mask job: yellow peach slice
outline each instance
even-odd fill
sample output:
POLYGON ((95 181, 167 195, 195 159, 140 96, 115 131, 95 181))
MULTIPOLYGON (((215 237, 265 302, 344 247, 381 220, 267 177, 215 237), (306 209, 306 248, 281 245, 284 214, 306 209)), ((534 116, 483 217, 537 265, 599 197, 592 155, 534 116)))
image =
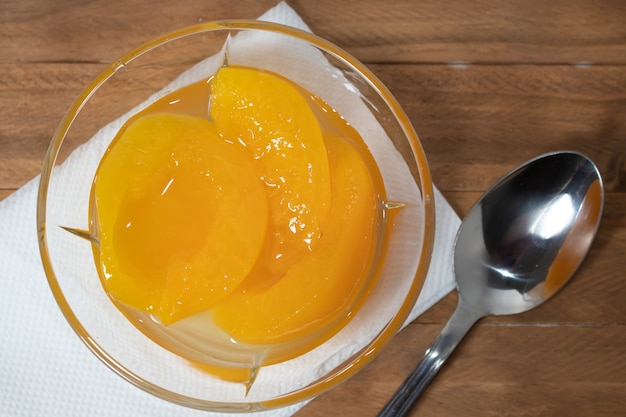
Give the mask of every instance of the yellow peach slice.
POLYGON ((208 120, 187 115, 159 113, 140 117, 127 126, 108 149, 97 171, 92 196, 96 213, 94 226, 100 243, 94 248, 104 286, 110 295, 120 303, 152 314, 166 325, 209 308, 232 292, 249 273, 257 259, 264 241, 268 219, 267 198, 249 159, 238 147, 222 139, 208 120))
POLYGON ((351 144, 336 136, 330 136, 327 143, 332 181, 332 208, 322 225, 322 234, 315 250, 308 253, 289 269, 283 277, 268 288, 259 288, 248 281, 212 309, 214 322, 238 341, 250 343, 270 343, 291 341, 303 336, 323 332, 339 320, 347 318, 351 306, 365 286, 374 256, 377 222, 380 217, 377 195, 367 167, 360 154, 351 144))
POLYGON ((268 239, 265 254, 272 261, 267 263, 264 273, 270 276, 280 276, 303 255, 314 247, 321 235, 320 227, 329 209, 331 196, 327 153, 318 121, 305 98, 290 82, 273 73, 242 67, 225 67, 220 69, 214 78, 211 86, 210 115, 220 133, 227 139, 241 144, 251 157, 258 175, 264 183, 267 190, 271 214, 268 239))

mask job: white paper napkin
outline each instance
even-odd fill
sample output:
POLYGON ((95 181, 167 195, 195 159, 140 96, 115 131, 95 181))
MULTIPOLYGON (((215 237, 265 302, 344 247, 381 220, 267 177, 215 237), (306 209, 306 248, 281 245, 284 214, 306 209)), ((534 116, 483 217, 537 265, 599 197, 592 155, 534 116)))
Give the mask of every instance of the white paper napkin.
MULTIPOLYGON (((35 214, 38 177, 0 203, 0 416, 15 417, 30 416, 102 416, 113 417, 134 416, 209 416, 213 414, 177 406, 152 396, 127 383, 113 373, 88 351, 73 332, 58 309, 49 288, 40 261, 37 242, 35 214)), ((414 319, 455 287, 451 259, 453 241, 460 220, 439 192, 435 190, 437 213, 435 247, 430 269, 420 297, 408 320, 414 319)), ((311 30, 286 3, 280 3, 258 19, 290 25, 305 30, 311 30)), ((282 409, 254 414, 256 416, 290 416, 305 404, 298 404, 282 409)))

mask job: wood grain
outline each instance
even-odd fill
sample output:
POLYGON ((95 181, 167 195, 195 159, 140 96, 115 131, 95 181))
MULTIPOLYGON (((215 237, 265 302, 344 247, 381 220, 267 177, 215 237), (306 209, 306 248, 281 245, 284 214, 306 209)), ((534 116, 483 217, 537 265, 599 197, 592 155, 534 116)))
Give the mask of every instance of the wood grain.
MULTIPOLYGON (((377 0, 317 1, 297 0, 289 2, 318 34, 336 43, 367 63, 397 62, 550 63, 569 63, 624 64, 626 60, 626 27, 623 23, 626 5, 622 0, 549 1, 487 0, 470 2, 454 0, 444 2, 403 0, 383 2, 377 0)), ((275 0, 212 1, 198 0, 160 1, 157 7, 144 0, 93 0, 80 2, 65 0, 50 2, 30 0, 5 0, 0 7, 0 62, 111 62, 124 52, 157 36, 177 28, 210 20, 229 18, 255 18, 275 4, 275 0)))
MULTIPOLYGON (((427 153, 435 182, 442 191, 473 191, 485 189, 504 173, 537 154, 566 149, 584 152, 599 165, 607 191, 626 192, 626 75, 620 66, 594 66, 585 69, 571 66, 535 66, 530 72, 526 67, 493 65, 459 67, 444 65, 371 65, 372 69, 390 88, 411 119, 427 153)), ((56 127, 66 110, 92 78, 105 68, 104 64, 37 63, 33 64, 0 64, 5 75, 0 81, 0 105, 4 110, 5 121, 0 132, 0 189, 17 188, 39 172, 44 153, 56 127), (38 123, 23 123, 24 110, 38 123)))
POLYGON ((502 174, 528 159, 542 153, 565 149, 584 152, 598 164, 609 191, 626 191, 626 93, 626 76, 622 67, 617 66, 580 68, 573 66, 497 66, 385 65, 373 67, 374 72, 388 85, 411 119, 428 155, 435 181, 441 189, 448 191, 467 191, 484 190, 502 174))
POLYGON ((547 2, 539 0, 524 1, 504 0, 466 2, 461 0, 441 2, 416 2, 409 0, 388 2, 351 0, 339 3, 330 1, 334 13, 328 13, 329 7, 312 7, 304 0, 296 3, 296 8, 315 26, 316 32, 344 47, 364 62, 410 62, 431 63, 435 62, 510 63, 625 63, 624 44, 626 29, 622 21, 626 5, 619 1, 575 2, 559 0, 547 2))
MULTIPOLYGON (((626 2, 620 0, 478 0, 474 1, 352 0, 287 1, 313 30, 363 60, 394 94, 415 127, 425 149, 435 183, 459 215, 464 216, 482 193, 499 177, 522 162, 541 153, 567 149, 585 153, 598 164, 607 191, 602 222, 593 248, 571 283, 554 299, 537 309, 517 316, 485 318, 468 336, 421 399, 411 416, 625 416, 626 409, 626 170, 626 2)), ((175 2, 140 0, 4 0, 0 5, 0 200, 9 198, 13 192, 39 173, 50 138, 68 107, 95 76, 124 53, 156 36, 189 25, 222 18, 254 18, 276 4, 276 0, 180 0, 175 2)), ((383 352, 357 376, 316 399, 298 413, 298 417, 335 415, 374 416, 417 362, 455 308, 457 296, 452 292, 403 330, 383 352)))
MULTIPOLYGON (((626 406, 623 388, 626 370, 626 361, 607 361, 607 357, 622 358, 626 355, 626 333, 618 327, 524 325, 508 326, 481 324, 472 329, 409 415, 414 416, 559 416, 571 415, 621 416, 626 406)), ((413 325, 395 338, 393 343, 367 368, 350 380, 315 400, 296 415, 300 416, 327 416, 332 409, 334 415, 374 416, 411 370, 405 365, 418 362, 428 344, 441 329, 440 325, 413 325)))

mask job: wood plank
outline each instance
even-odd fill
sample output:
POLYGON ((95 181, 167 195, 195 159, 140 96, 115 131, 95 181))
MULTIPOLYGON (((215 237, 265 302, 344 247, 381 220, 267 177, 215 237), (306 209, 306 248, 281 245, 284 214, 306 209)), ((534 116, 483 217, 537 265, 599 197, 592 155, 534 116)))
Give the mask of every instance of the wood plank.
POLYGON ((626 74, 621 67, 596 67, 584 69, 570 66, 541 66, 529 71, 525 67, 511 66, 471 66, 467 67, 437 66, 386 65, 372 67, 381 80, 388 85, 409 116, 425 148, 432 170, 434 181, 444 190, 467 191, 485 189, 503 174, 526 160, 539 154, 564 149, 584 152, 599 165, 608 191, 626 191, 626 74))
MULTIPOLYGON (((289 4, 301 14, 315 32, 343 47, 365 62, 439 63, 444 62, 505 63, 577 63, 626 64, 626 3, 619 0, 582 0, 575 2, 564 0, 545 1, 481 0, 469 3, 459 0, 448 1, 444 6, 438 0, 396 0, 391 4, 374 0, 337 2, 333 0, 288 0, 289 4)), ((229 18, 255 18, 278 2, 273 0, 231 2, 227 1, 182 0, 175 2, 160 2, 158 7, 141 0, 94 0, 86 2, 59 0, 54 2, 10 0, 0 4, 0 62, 111 62, 132 48, 171 30, 205 21, 229 18)))
POLYGON ((3 75, 0 79, 0 106, 3 110, 0 125, 0 189, 17 189, 40 172, 44 156, 56 128, 69 107, 87 85, 105 66, 100 64, 0 64, 0 71, 3 75))
POLYGON ((405 63, 462 62, 485 63, 624 63, 626 28, 623 24, 626 8, 623 2, 610 0, 569 2, 562 0, 543 2, 539 0, 521 2, 513 0, 486 0, 470 2, 455 0, 443 3, 436 1, 395 1, 391 4, 374 0, 364 1, 353 0, 315 8, 310 13, 304 0, 294 3, 296 8, 308 21, 316 32, 343 47, 365 62, 405 63))
POLYGON ((0 201, 4 200, 6 198, 14 192, 16 190, 8 189, 0 189, 0 201))
MULTIPOLYGON (((476 416, 620 416, 626 408, 626 368, 626 332, 624 326, 577 327, 539 326, 511 326, 480 324, 471 331, 439 373, 410 415, 415 416, 451 415, 476 416)), ((311 416, 326 416, 330 409, 336 415, 375 415, 420 359, 427 346, 441 329, 441 325, 412 325, 403 330, 381 354, 360 373, 343 384, 313 401, 296 415, 300 417, 311 416)))
POLYGON ((129 51, 150 40, 173 30, 210 20, 224 19, 227 15, 231 18, 255 18, 277 3, 275 0, 226 2, 210 2, 202 0, 186 0, 175 2, 160 2, 157 7, 151 2, 140 0, 96 0, 77 2, 71 0, 47 1, 35 1, 9 0, 2 3, 0 34, 0 62, 83 62, 110 63, 129 51))
MULTIPOLYGON (((405 110, 416 128, 427 154, 435 183, 444 191, 471 191, 484 190, 506 172, 528 159, 542 153, 565 149, 584 152, 598 164, 608 191, 625 192, 626 185, 626 74, 621 67, 599 66, 584 69, 568 66, 541 66, 527 72, 524 67, 498 66, 473 66, 460 68, 443 65, 375 65, 371 68, 389 87, 405 110)), ((0 107, 5 109, 0 129, 0 188, 17 188, 38 173, 51 136, 66 110, 90 80, 104 68, 104 64, 0 64, 3 76, 0 80, 0 107), (24 123, 22 118, 26 112, 38 123, 24 123)))

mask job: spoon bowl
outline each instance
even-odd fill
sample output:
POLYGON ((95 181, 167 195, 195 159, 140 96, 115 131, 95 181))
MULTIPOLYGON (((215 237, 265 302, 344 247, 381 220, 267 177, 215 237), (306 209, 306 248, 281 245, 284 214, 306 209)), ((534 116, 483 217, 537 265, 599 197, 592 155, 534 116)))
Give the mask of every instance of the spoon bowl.
POLYGON ((505 176, 489 189, 470 211, 459 228, 455 245, 454 260, 459 302, 455 312, 415 369, 378 416, 404 416, 466 333, 477 320, 488 315, 505 315, 521 313, 542 304, 564 286, 582 262, 590 247, 599 225, 604 199, 603 184, 597 167, 586 156, 573 152, 560 152, 543 155, 527 162, 505 176))
POLYGON ((603 199, 602 183, 597 168, 589 159, 579 153, 561 152, 538 157, 522 165, 492 186, 470 211, 458 231, 454 257, 457 284, 461 298, 474 309, 489 315, 504 315, 520 313, 535 307, 554 295, 568 280, 582 261, 596 233, 602 209, 603 199))

